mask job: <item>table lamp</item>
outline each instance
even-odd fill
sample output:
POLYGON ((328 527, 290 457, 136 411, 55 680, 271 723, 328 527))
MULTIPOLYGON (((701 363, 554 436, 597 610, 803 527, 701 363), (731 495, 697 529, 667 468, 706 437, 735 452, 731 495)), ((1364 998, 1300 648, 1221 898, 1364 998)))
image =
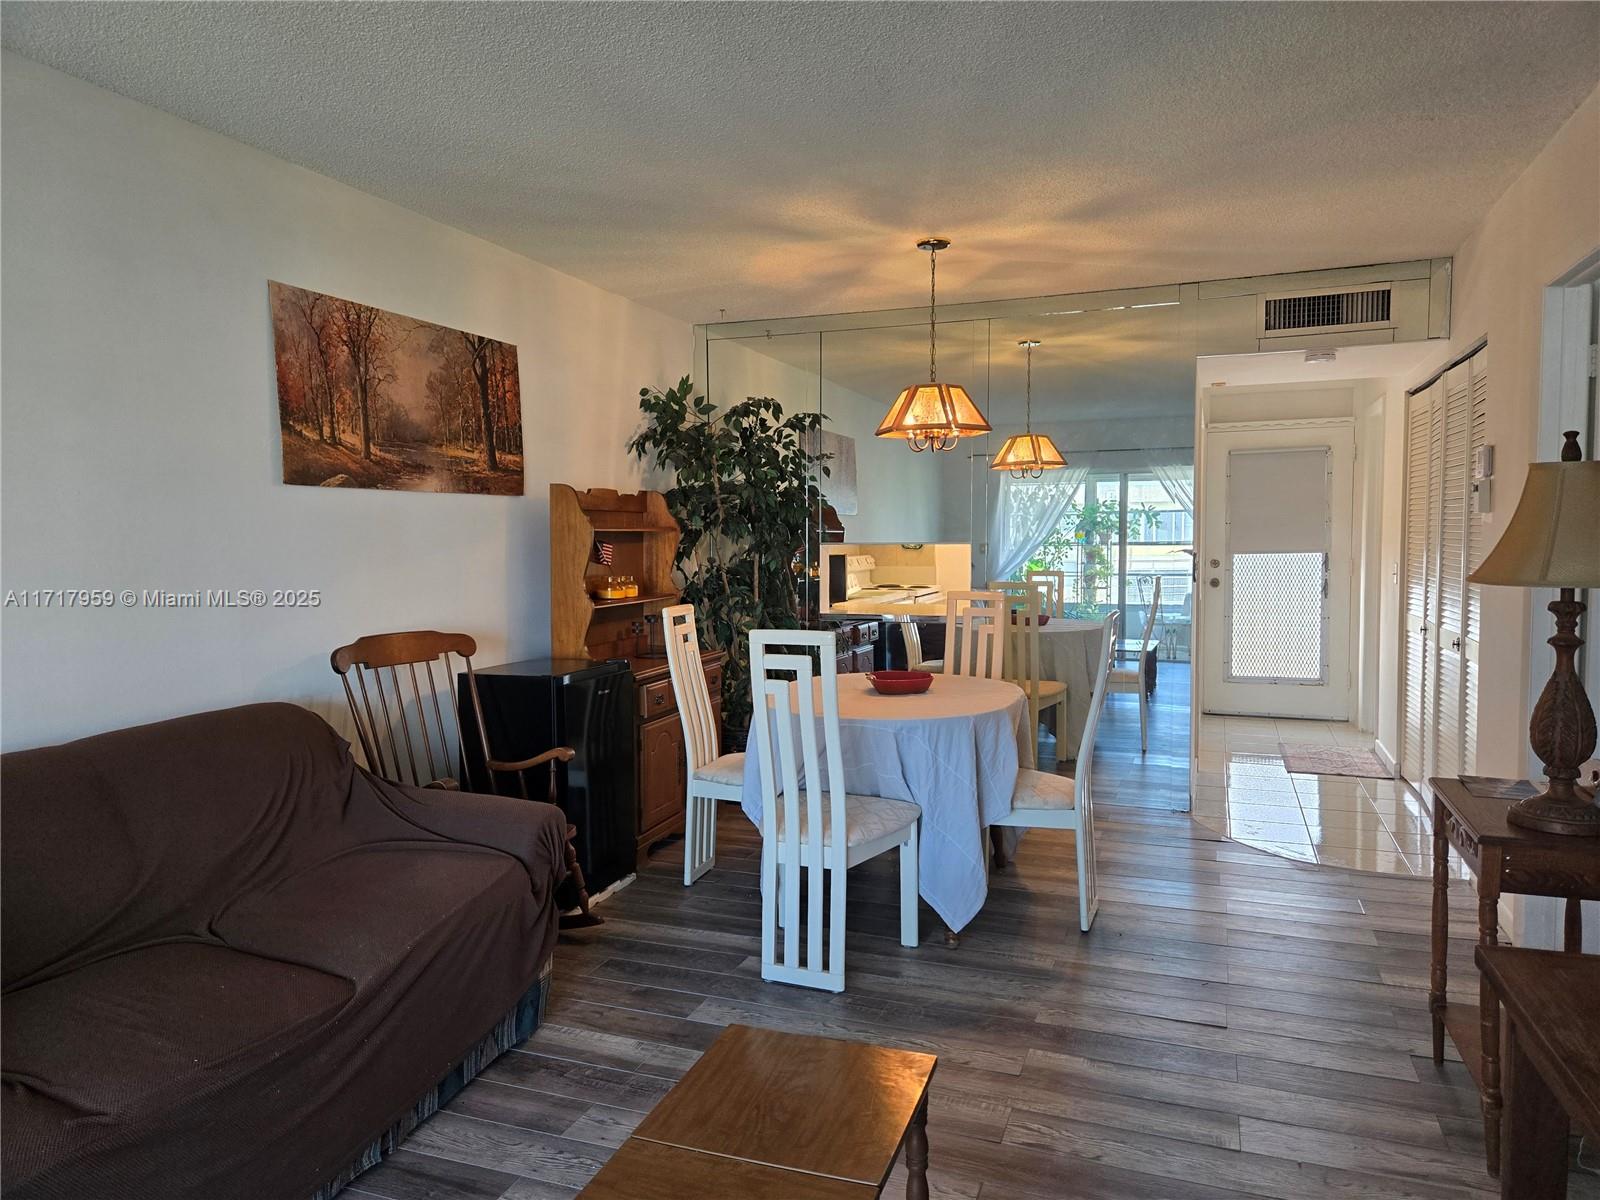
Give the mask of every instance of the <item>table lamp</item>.
POLYGON ((1584 461, 1577 431, 1567 431, 1559 461, 1531 463, 1519 504, 1498 543, 1468 581, 1481 584, 1560 588, 1559 598, 1548 606, 1555 619, 1555 635, 1548 640, 1556 655, 1555 668, 1535 707, 1530 722, 1530 744, 1545 768, 1550 785, 1543 793, 1519 801, 1508 810, 1507 820, 1519 826, 1560 834, 1600 836, 1600 806, 1576 786, 1580 768, 1596 749, 1596 725, 1594 713, 1575 665, 1576 653, 1583 643, 1576 630, 1586 606, 1575 598, 1577 588, 1600 587, 1600 461, 1584 461))

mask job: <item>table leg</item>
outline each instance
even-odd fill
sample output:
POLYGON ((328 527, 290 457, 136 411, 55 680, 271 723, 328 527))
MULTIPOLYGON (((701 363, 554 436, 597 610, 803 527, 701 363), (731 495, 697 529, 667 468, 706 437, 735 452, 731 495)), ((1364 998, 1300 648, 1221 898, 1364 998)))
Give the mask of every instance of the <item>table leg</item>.
POLYGON ((1436 1065, 1444 1062, 1445 1029, 1443 1015, 1447 999, 1448 913, 1448 858, 1449 848, 1441 802, 1436 799, 1434 803, 1432 848, 1433 856, 1431 940, 1429 1007, 1431 1016, 1433 1058, 1436 1065))
MULTIPOLYGON (((1488 1173, 1495 1177, 1500 1177, 1502 1096, 1500 1085, 1500 1030, 1498 998, 1486 976, 1480 973, 1480 1023, 1482 1066, 1482 1103, 1488 1173)), ((1479 884, 1479 945, 1494 946, 1498 941, 1498 906, 1501 865, 1499 852, 1484 853, 1479 884)))
POLYGON ((989 833, 992 854, 991 859, 993 869, 1002 870, 1008 866, 1008 860, 1005 852, 1003 828, 999 826, 990 826, 989 833))
POLYGON ((927 1098, 925 1094, 913 1116, 906 1135, 906 1162, 908 1174, 906 1192, 907 1200, 929 1200, 929 1187, 927 1177, 928 1155, 928 1144, 926 1132, 927 1098))
POLYGON ((1522 1053, 1515 1024, 1509 1023, 1507 1033, 1506 1091, 1510 1101, 1505 1112, 1505 1137, 1501 1200, 1564 1200, 1567 1194, 1567 1170, 1569 1117, 1531 1061, 1522 1053))

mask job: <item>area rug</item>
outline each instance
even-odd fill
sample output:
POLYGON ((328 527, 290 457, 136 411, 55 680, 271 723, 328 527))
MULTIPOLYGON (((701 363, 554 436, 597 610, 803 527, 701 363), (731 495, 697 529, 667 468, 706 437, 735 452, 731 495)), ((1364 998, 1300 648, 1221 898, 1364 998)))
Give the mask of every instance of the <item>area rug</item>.
POLYGON ((1279 748, 1286 769, 1289 773, 1385 778, 1392 778, 1392 773, 1372 751, 1355 747, 1294 743, 1280 743, 1279 748))

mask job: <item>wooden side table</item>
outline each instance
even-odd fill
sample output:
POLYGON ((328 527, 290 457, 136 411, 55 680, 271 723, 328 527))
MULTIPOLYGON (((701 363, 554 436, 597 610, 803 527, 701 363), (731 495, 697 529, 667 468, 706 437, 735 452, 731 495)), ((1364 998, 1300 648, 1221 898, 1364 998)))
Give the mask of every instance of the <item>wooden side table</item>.
POLYGON ((1500 1012, 1495 993, 1487 977, 1481 977, 1479 1006, 1447 1003, 1448 901, 1448 851, 1453 848, 1477 878, 1480 947, 1498 945, 1498 907, 1501 894, 1540 895, 1566 899, 1564 948, 1573 953, 1581 949, 1581 900, 1600 900, 1600 840, 1548 834, 1508 824, 1506 817, 1511 798, 1474 796, 1458 778, 1429 779, 1433 794, 1433 876, 1430 993, 1434 1062, 1443 1063, 1444 1037, 1447 1030, 1481 1091, 1488 1171, 1500 1175, 1502 1101, 1500 1012))
POLYGON ((1475 957, 1483 977, 1506 1009, 1507 1105, 1501 1178, 1503 1200, 1564 1200, 1567 1194, 1568 1138, 1572 1122, 1586 1130, 1600 1129, 1600 1014, 1593 1001, 1600 992, 1600 957, 1503 947, 1478 947, 1475 957))

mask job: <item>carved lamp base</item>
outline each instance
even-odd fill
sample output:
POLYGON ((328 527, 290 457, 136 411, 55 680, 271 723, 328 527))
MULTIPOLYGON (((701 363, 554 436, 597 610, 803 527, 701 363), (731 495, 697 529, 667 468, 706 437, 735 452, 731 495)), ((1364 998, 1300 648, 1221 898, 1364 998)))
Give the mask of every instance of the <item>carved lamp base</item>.
POLYGON ((1580 791, 1571 799, 1560 798, 1551 790, 1539 795, 1521 800, 1508 809, 1507 821, 1522 827, 1559 834, 1600 837, 1600 805, 1586 799, 1580 791))
POLYGON ((1543 764, 1550 783, 1545 793, 1519 801, 1508 810, 1507 821, 1519 826, 1557 834, 1600 837, 1600 807, 1576 785, 1582 763, 1595 753, 1596 741, 1596 718, 1574 664, 1576 653, 1583 643, 1575 631, 1585 606, 1576 600, 1574 590, 1566 587, 1548 608, 1555 617, 1556 633, 1548 642, 1556 651, 1556 667, 1541 695, 1530 720, 1530 743, 1543 764))

